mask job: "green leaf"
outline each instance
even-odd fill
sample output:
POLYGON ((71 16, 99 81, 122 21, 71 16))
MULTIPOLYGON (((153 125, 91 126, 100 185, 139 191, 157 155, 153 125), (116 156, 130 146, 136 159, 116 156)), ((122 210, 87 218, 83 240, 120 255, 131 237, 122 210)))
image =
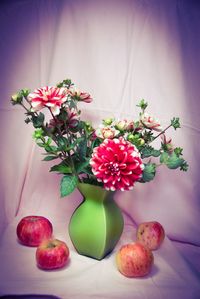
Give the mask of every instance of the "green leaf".
POLYGON ((102 140, 98 138, 96 138, 96 139, 92 141, 91 149, 93 150, 94 148, 99 146, 102 142, 102 140))
POLYGON ((45 161, 49 161, 59 158, 56 156, 47 156, 42 160, 45 161))
POLYGON ((149 164, 145 164, 145 167, 143 171, 142 182, 148 182, 154 179, 156 171, 156 164, 154 163, 147 163, 149 164))
POLYGON ((27 117, 25 120, 24 120, 26 124, 30 123, 31 121, 31 119, 27 117))
POLYGON ((146 147, 144 147, 141 151, 142 158, 146 158, 151 156, 156 157, 157 157, 161 154, 160 150, 157 150, 150 146, 146 147))
POLYGON ((189 167, 188 163, 184 160, 180 168, 180 170, 185 171, 187 171, 189 167))
POLYGON ((39 128, 42 127, 42 126, 44 122, 44 118, 45 118, 44 114, 40 112, 38 116, 34 115, 32 115, 32 119, 33 125, 35 128, 39 128))
POLYGON ((79 144, 86 139, 83 137, 78 137, 68 148, 68 150, 74 149, 75 146, 79 144))
POLYGON ((181 167, 184 161, 184 159, 180 158, 173 152, 169 157, 165 164, 166 164, 169 169, 178 169, 176 168, 181 167))
MULTIPOLYGON (((181 158, 174 152, 171 154, 166 153, 168 152, 164 152, 161 154, 160 161, 160 162, 166 164, 166 166, 170 169, 176 169, 180 167, 181 169, 184 162, 185 162, 183 158, 181 158)), ((184 165, 183 168, 185 168, 184 165)))
POLYGON ((41 139, 41 138, 44 134, 44 132, 42 128, 39 128, 35 130, 33 134, 33 138, 37 140, 37 139, 41 139))
POLYGON ((143 137, 142 137, 145 141, 147 143, 152 142, 154 139, 153 132, 150 130, 151 131, 147 131, 150 129, 146 130, 145 131, 143 134, 143 137))
POLYGON ((160 150, 155 150, 154 148, 152 155, 152 156, 156 157, 160 156, 161 153, 160 150))
POLYGON ((48 150, 52 152, 57 153, 58 152, 58 148, 55 146, 48 146, 48 150))
POLYGON ((47 144, 46 143, 44 147, 47 153, 48 152, 52 152, 52 151, 51 147, 47 144))
POLYGON ((136 106, 141 108, 143 111, 147 108, 148 104, 147 101, 146 103, 144 99, 143 99, 139 102, 138 106, 137 104, 136 106))
POLYGON ((51 172, 55 171, 63 174, 68 174, 72 173, 71 167, 67 166, 64 162, 63 160, 60 164, 56 165, 54 165, 54 166, 50 168, 50 172, 51 172))
MULTIPOLYGON (((84 170, 84 173, 87 173, 87 168, 89 164, 89 159, 85 160, 87 161, 80 162, 75 165, 76 172, 79 173, 83 172, 84 170)), ((90 174, 91 172, 90 170, 90 173, 88 169, 88 171, 90 174)))
POLYGON ((67 118, 67 111, 62 109, 61 108, 59 115, 57 115, 57 119, 62 121, 66 122, 67 118))
POLYGON ((27 97, 31 91, 29 89, 25 88, 25 89, 20 90, 20 92, 23 97, 27 97))
POLYGON ((77 128, 79 130, 83 130, 85 127, 86 126, 84 121, 79 121, 77 128))
POLYGON ((50 145, 52 141, 52 138, 49 137, 46 143, 48 145, 50 145))
POLYGON ((160 157, 160 162, 166 164, 167 161, 169 157, 169 154, 167 152, 163 152, 160 157))
POLYGON ((92 176, 82 178, 82 180, 84 183, 93 185, 98 186, 102 186, 103 188, 103 183, 102 182, 98 182, 95 176, 94 175, 90 175, 92 176))
POLYGON ((77 152, 80 157, 82 161, 84 161, 87 153, 87 140, 84 138, 79 144, 77 150, 77 152))
POLYGON ((176 131, 176 129, 182 127, 180 125, 180 121, 178 117, 176 119, 175 117, 171 120, 171 124, 174 128, 176 131))
POLYGON ((74 85, 71 81, 70 79, 67 79, 63 80, 64 81, 58 83, 57 86, 57 87, 61 88, 62 87, 70 88, 69 87, 74 85))
POLYGON ((176 147, 174 150, 175 153, 178 157, 182 155, 182 153, 183 149, 179 147, 176 147))
POLYGON ((45 144, 40 142, 37 142, 37 145, 44 148, 45 146, 45 144))
POLYGON ((76 187, 78 182, 78 178, 76 176, 70 175, 66 175, 65 177, 64 175, 61 181, 60 188, 60 193, 61 197, 62 197, 66 196, 70 194, 74 191, 76 187))
POLYGON ((67 138, 63 137, 64 136, 60 136, 57 138, 58 144, 58 146, 59 150, 64 151, 66 151, 68 146, 68 142, 67 138))

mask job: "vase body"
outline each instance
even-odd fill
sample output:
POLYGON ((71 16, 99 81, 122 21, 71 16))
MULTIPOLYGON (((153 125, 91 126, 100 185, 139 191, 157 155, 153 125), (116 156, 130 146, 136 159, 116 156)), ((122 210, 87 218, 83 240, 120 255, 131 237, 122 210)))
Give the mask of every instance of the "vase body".
POLYGON ((69 233, 72 243, 79 254, 91 257, 100 260, 113 250, 119 239, 122 233, 124 224, 123 217, 121 211, 113 199, 114 192, 105 190, 101 187, 82 183, 77 186, 83 197, 83 201, 76 209, 71 217, 69 225, 69 233))

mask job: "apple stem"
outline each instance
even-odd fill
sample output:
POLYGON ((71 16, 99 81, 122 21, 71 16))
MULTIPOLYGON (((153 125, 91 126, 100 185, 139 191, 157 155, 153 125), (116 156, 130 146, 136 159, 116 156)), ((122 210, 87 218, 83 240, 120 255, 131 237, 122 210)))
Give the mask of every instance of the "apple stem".
POLYGON ((47 246, 47 248, 55 248, 57 246, 53 243, 49 243, 47 246))

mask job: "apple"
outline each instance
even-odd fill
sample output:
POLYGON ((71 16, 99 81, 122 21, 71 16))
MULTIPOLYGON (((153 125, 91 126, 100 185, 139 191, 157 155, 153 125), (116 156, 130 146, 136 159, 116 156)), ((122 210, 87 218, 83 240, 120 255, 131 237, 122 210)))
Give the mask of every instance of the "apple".
POLYGON ((120 274, 122 274, 127 277, 142 277, 146 275, 150 272, 154 259, 152 252, 146 247, 142 244, 138 242, 133 242, 135 243, 130 243, 122 246, 118 252, 117 251, 116 260, 118 270, 122 273, 120 274))
POLYGON ((19 240, 23 245, 37 247, 44 239, 48 239, 52 237, 53 227, 50 221, 46 218, 42 216, 27 216, 23 218, 22 218, 18 224, 16 230, 17 236, 19 240))
POLYGON ((160 223, 155 221, 151 221, 153 222, 146 222, 139 224, 136 234, 137 237, 137 241, 140 241, 143 245, 147 246, 150 250, 155 250, 159 248, 163 241, 165 237, 165 233, 164 229, 160 223))
POLYGON ((51 270, 61 268, 65 266, 67 262, 69 255, 69 249, 65 242, 61 241, 57 239, 50 239, 42 242, 39 246, 36 251, 36 259, 38 267, 44 270, 51 270))

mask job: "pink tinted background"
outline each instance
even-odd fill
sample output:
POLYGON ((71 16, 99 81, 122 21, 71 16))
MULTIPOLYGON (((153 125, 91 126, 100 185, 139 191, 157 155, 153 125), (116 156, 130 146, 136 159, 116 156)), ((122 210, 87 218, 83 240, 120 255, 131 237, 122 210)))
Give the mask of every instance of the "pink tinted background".
MULTIPOLYGON (((199 106, 200 87, 199 82, 200 56, 200 6, 198 1, 161 1, 157 0, 93 1, 21 0, 13 1, 9 0, 0 2, 0 66, 1 72, 0 95, 1 162, 0 176, 1 180, 0 211, 1 252, 5 270, 0 289, 2 294, 27 292, 50 293, 66 298, 77 298, 81 294, 83 299, 98 296, 98 298, 118 298, 115 292, 115 284, 120 286, 119 298, 131 298, 134 290, 138 291, 134 298, 175 298, 180 295, 184 298, 198 299, 199 292, 196 283, 199 273, 200 219, 199 188, 199 135, 200 129, 199 106), (154 181, 145 185, 137 184, 132 192, 118 192, 116 200, 124 213, 126 224, 124 234, 119 245, 134 240, 136 224, 145 221, 157 220, 164 226, 167 236, 163 251, 155 253, 161 261, 154 270, 154 276, 158 281, 154 292, 148 292, 152 282, 147 279, 147 285, 142 285, 140 280, 134 287, 116 272, 112 258, 95 265, 97 267, 93 273, 93 260, 86 259, 84 263, 92 270, 79 278, 82 288, 79 295, 75 287, 78 282, 74 281, 71 274, 77 275, 74 265, 85 273, 85 269, 70 242, 67 231, 67 227, 71 214, 81 200, 80 194, 76 191, 67 198, 59 199, 60 176, 48 172, 51 163, 42 162, 41 150, 35 146, 32 136, 33 128, 23 122, 23 110, 10 104, 10 96, 19 89, 26 87, 32 89, 43 86, 55 84, 65 78, 71 78, 79 89, 90 92, 94 99, 93 103, 81 105, 83 118, 91 120, 98 125, 101 119, 110 116, 133 119, 138 115, 137 104, 142 97, 149 102, 149 112, 159 118, 164 127, 173 116, 180 116, 182 128, 176 132, 169 130, 167 135, 172 137, 176 146, 184 147, 184 156, 190 165, 189 172, 171 171, 165 168, 160 168, 154 181), (49 286, 50 273, 46 276, 34 267, 34 259, 24 271, 20 270, 19 261, 24 261, 24 257, 15 238, 15 226, 22 217, 31 214, 44 215, 54 223, 56 235, 67 241, 74 256, 71 272, 67 272, 72 291, 67 296, 64 286, 49 286), (103 271, 106 261, 112 265, 107 281, 93 282, 99 286, 94 293, 94 287, 84 287, 86 281, 99 271, 103 271), (16 268, 16 274, 11 273, 11 252, 9 244, 19 252, 18 260, 13 258, 12 263, 16 268), (187 280, 194 294, 188 288, 189 296, 184 288, 187 280), (118 275, 111 288, 109 278, 118 275), (181 266, 177 269, 173 266, 178 259, 181 266), (27 281, 24 288, 19 282, 27 281), (170 242, 175 240, 185 243, 170 242), (185 273, 185 277, 181 277, 181 273, 185 273), (182 294, 177 290, 182 288, 182 294), (140 287, 145 290, 142 294, 140 287), (41 287, 42 280, 45 287, 41 287)), ((51 277, 63 276, 54 272, 51 277)))

